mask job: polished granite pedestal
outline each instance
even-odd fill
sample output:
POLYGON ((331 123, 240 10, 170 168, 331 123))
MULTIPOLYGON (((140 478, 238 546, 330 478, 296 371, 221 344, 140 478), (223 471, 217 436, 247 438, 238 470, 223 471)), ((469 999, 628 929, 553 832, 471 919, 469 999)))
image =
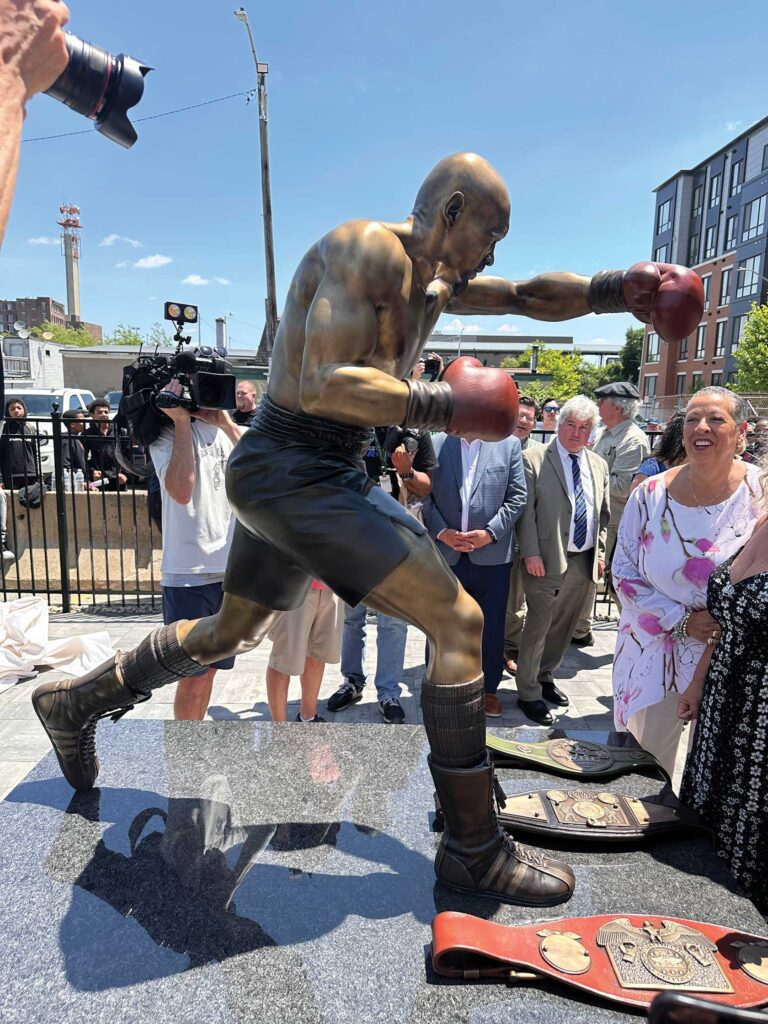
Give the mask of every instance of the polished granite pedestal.
MULTIPOLYGON (((701 834, 637 848, 583 847, 560 854, 574 866, 578 886, 569 904, 539 911, 451 893, 434 881, 433 786, 427 769, 425 732, 418 726, 275 725, 258 722, 181 723, 127 720, 99 725, 98 747, 102 764, 99 790, 73 797, 51 753, 0 805, 0 1021, 4 1024, 166 1024, 186 1024, 420 1022, 483 1024, 626 1021, 639 1019, 616 1008, 586 1001, 547 984, 454 983, 434 977, 427 957, 431 920, 438 910, 459 910, 510 924, 602 913, 683 916, 763 934, 766 922, 739 892, 701 834)), ((637 775, 590 785, 637 796, 658 792, 661 781, 637 775)), ((546 787, 553 779, 535 771, 504 771, 499 775, 508 793, 546 787)), ((531 741, 548 735, 546 729, 499 730, 499 735, 531 741)))

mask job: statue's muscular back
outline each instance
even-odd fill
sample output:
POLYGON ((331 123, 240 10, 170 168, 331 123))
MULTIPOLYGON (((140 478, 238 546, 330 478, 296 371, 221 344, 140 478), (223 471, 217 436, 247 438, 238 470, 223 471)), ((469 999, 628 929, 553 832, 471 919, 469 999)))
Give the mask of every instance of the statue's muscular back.
POLYGON ((319 390, 325 377, 337 366, 372 367, 400 381, 409 374, 445 305, 449 302, 453 291, 447 282, 436 280, 426 290, 420 283, 401 236, 407 237, 408 225, 386 225, 380 222, 359 220, 344 223, 316 242, 303 258, 293 277, 276 339, 269 386, 269 398, 286 409, 309 411, 306 396, 319 390))

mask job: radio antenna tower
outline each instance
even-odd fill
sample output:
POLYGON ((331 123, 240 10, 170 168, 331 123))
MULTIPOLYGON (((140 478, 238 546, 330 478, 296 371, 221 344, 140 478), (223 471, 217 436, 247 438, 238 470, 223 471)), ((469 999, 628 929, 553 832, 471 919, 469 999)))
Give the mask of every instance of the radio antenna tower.
POLYGON ((56 222, 62 227, 61 240, 65 263, 68 319, 72 321, 80 321, 80 286, 79 279, 80 235, 81 225, 79 217, 81 209, 75 205, 64 204, 59 207, 61 218, 56 222))

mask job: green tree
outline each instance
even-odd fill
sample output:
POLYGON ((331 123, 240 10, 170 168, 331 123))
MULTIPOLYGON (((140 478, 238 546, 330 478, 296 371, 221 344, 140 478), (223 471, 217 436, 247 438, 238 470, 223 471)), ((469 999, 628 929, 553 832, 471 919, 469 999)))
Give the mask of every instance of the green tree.
POLYGON ((742 336, 734 352, 736 368, 736 376, 732 386, 735 391, 749 393, 768 393, 768 305, 759 305, 753 303, 744 327, 742 336))
POLYGON ((62 326, 46 321, 41 326, 32 328, 30 332, 35 338, 41 338, 45 332, 53 335, 52 341, 60 345, 84 347, 96 345, 100 343, 91 336, 85 329, 62 326))
POLYGON ((642 360, 642 352, 644 333, 644 327, 630 327, 626 330, 625 343, 619 351, 619 364, 621 368, 621 375, 612 379, 628 381, 636 384, 639 379, 639 371, 642 360))
POLYGON ((105 343, 114 345, 133 346, 138 346, 146 342, 138 327, 125 325, 121 323, 116 326, 112 335, 105 339, 105 343))
MULTIPOLYGON (((538 370, 541 374, 551 377, 549 383, 540 383, 535 380, 526 379, 523 390, 536 399, 552 396, 563 402, 578 393, 580 388, 579 368, 582 362, 580 352, 565 353, 560 350, 549 348, 542 345, 539 352, 538 370)), ((530 366, 532 347, 528 347, 520 356, 505 357, 501 362, 501 366, 510 368, 530 366)))

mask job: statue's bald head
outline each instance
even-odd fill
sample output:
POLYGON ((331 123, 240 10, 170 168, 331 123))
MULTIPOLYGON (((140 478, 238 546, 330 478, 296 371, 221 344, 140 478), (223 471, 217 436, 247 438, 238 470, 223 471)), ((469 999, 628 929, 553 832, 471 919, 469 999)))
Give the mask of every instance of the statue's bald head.
POLYGON ((446 157, 439 161, 428 174, 417 193, 413 214, 429 222, 442 209, 453 194, 459 193, 463 195, 467 208, 495 206, 505 227, 508 225, 510 206, 508 191, 501 177, 488 161, 474 153, 458 153, 446 157))

